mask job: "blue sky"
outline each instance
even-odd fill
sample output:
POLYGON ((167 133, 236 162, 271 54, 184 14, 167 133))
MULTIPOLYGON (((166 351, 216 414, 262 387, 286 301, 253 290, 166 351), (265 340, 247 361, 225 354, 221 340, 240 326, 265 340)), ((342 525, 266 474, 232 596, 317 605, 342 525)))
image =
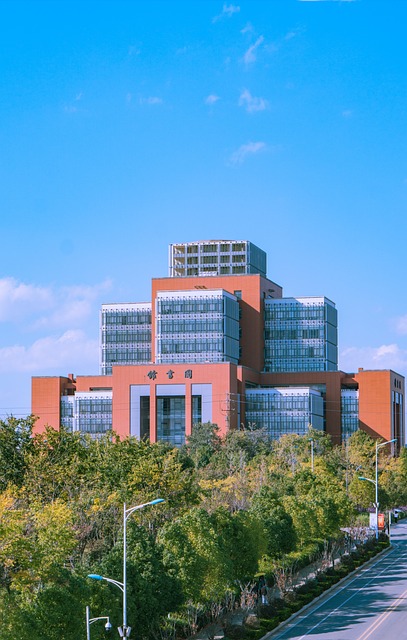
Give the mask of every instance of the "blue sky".
POLYGON ((285 296, 325 295, 336 303, 339 314, 340 368, 349 372, 364 368, 389 368, 407 374, 406 225, 407 179, 407 3, 403 0, 243 0, 224 3, 210 0, 0 1, 0 415, 26 415, 30 412, 30 376, 98 373, 99 306, 104 302, 149 301, 151 278, 168 275, 168 243, 221 238, 251 240, 268 253, 268 277, 283 286, 285 296))

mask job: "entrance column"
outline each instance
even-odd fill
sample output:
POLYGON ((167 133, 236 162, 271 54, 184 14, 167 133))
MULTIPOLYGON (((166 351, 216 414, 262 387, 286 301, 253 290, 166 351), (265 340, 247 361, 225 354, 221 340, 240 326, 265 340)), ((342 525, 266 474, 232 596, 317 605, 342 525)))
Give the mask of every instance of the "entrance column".
POLYGON ((192 412, 193 414, 192 402, 191 381, 187 379, 185 387, 185 436, 186 438, 190 436, 192 432, 192 412))
POLYGON ((157 418, 156 395, 156 387, 155 383, 151 383, 150 386, 150 443, 157 443, 157 418))

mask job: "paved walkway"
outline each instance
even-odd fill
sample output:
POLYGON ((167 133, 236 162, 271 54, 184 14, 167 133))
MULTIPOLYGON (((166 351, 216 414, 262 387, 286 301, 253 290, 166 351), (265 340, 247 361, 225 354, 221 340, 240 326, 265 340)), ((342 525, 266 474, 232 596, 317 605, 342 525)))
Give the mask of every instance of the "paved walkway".
MULTIPOLYGON (((296 572, 293 577, 291 588, 299 586, 314 578, 321 568, 321 561, 316 561, 296 572)), ((213 623, 206 626, 193 636, 193 640, 219 640, 223 639, 225 635, 223 626, 219 623, 213 623)), ((243 624, 246 615, 240 608, 227 614, 228 625, 238 626, 243 624)), ((277 585, 268 589, 267 599, 269 604, 274 599, 279 598, 281 595, 277 585)), ((339 551, 335 556, 334 563, 338 563, 343 552, 340 555, 339 551)))

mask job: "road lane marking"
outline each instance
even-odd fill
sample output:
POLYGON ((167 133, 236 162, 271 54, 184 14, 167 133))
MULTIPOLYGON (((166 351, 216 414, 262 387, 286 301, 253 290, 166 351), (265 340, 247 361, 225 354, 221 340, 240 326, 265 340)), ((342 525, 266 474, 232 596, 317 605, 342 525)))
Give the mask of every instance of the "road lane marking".
POLYGON ((407 588, 400 597, 398 597, 391 606, 376 619, 369 628, 365 630, 363 634, 356 639, 358 640, 367 640, 371 635, 388 617, 398 606, 404 599, 407 594, 407 588))
MULTIPOLYGON (((309 614, 299 617, 298 621, 291 625, 280 634, 278 635, 266 635, 267 638, 274 638, 274 640, 279 640, 279 638, 283 638, 286 633, 290 632, 310 615, 312 615, 318 611, 321 607, 340 594, 356 581, 361 579, 361 573, 370 571, 388 559, 395 551, 394 548, 385 555, 368 567, 363 569, 341 588, 330 596, 322 601, 320 605, 312 609, 309 614)), ((304 634, 296 639, 298 640, 302 640, 315 629, 326 621, 331 615, 335 613, 350 600, 361 591, 366 589, 368 583, 355 590, 350 596, 304 634)), ((377 574, 371 578, 369 582, 372 582, 389 569, 386 563, 386 566, 377 574)))

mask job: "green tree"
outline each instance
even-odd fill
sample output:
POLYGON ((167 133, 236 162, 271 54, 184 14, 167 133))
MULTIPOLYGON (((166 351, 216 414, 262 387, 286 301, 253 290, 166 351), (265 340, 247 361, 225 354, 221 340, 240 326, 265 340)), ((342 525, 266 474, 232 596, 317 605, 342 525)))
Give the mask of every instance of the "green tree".
POLYGON ((217 509, 212 515, 211 520, 215 530, 218 534, 220 550, 223 557, 229 560, 228 567, 228 579, 231 585, 250 579, 257 573, 260 559, 266 553, 267 545, 263 527, 256 516, 246 511, 241 510, 232 514, 225 509, 217 509))
POLYGON ((222 597, 230 586, 233 579, 230 559, 223 554, 219 531, 215 527, 214 521, 204 509, 192 508, 181 517, 164 525, 158 534, 158 542, 162 548, 164 564, 171 575, 177 576, 180 580, 185 599, 197 603, 202 603, 218 599, 220 593, 222 597))
POLYGON ((26 544, 25 529, 26 531, 26 518, 23 510, 19 507, 17 490, 10 487, 0 495, 0 586, 8 591, 10 590, 13 578, 21 566, 27 566, 31 553, 31 546, 26 544))
POLYGON ((216 449, 213 453, 210 462, 213 468, 218 471, 215 475, 224 477, 238 473, 256 456, 268 453, 271 448, 271 441, 266 432, 262 429, 252 430, 248 428, 243 430, 230 430, 221 441, 221 446, 216 449))
POLYGON ((126 501, 136 505, 160 497, 165 498, 165 503, 154 509, 143 510, 137 515, 141 522, 155 523, 156 526, 176 516, 198 502, 198 487, 193 469, 184 466, 184 459, 177 448, 169 449, 166 445, 158 444, 150 444, 147 449, 145 455, 141 457, 128 475, 126 485, 123 489, 122 494, 126 501))
POLYGON ((82 488, 90 479, 88 459, 92 443, 78 432, 72 433, 63 427, 58 431, 48 426, 43 433, 37 434, 33 437, 32 446, 26 458, 30 473, 26 473, 25 484, 26 490, 39 500, 50 501, 60 498, 67 500, 74 499, 79 495, 82 488))
POLYGON ((292 517, 286 510, 283 504, 271 487, 265 486, 253 497, 250 513, 254 515, 262 526, 267 544, 266 552, 269 557, 275 558, 294 550, 296 543, 296 535, 292 517))
POLYGON ((375 502, 375 487, 376 473, 378 480, 378 492, 380 505, 383 509, 399 503, 396 494, 407 497, 404 489, 403 474, 398 471, 402 469, 402 457, 394 458, 389 454, 389 447, 379 447, 377 451, 378 455, 377 462, 378 466, 376 470, 376 449, 377 441, 362 431, 357 431, 348 439, 348 464, 351 468, 349 487, 349 495, 355 506, 367 508, 375 502), (368 478, 371 482, 361 481, 360 477, 368 478), (401 479, 400 485, 397 479, 401 479))
POLYGON ((313 473, 307 468, 296 474, 294 480, 294 494, 284 498, 284 503, 292 516, 297 534, 299 540, 304 544, 314 541, 327 539, 338 534, 341 527, 349 523, 352 513, 352 506, 340 481, 321 464, 313 473))
POLYGON ((39 590, 34 599, 28 602, 20 598, 13 629, 14 636, 22 640, 76 640, 85 636, 86 632, 85 613, 85 607, 84 602, 88 601, 89 590, 85 579, 74 575, 66 569, 60 569, 52 584, 48 584, 39 590))
MULTIPOLYGON (((165 570, 161 555, 161 549, 147 530, 129 519, 127 533, 127 602, 128 606, 127 615, 129 625, 134 627, 137 623, 137 636, 146 638, 158 632, 161 620, 170 612, 176 610, 182 601, 181 584, 175 575, 171 575, 165 570)), ((92 611, 109 611, 113 626, 121 624, 122 616, 121 604, 122 598, 119 590, 114 586, 97 582, 92 589, 92 611)), ((122 580, 123 554, 123 543, 121 539, 105 557, 99 568, 98 572, 118 580, 122 580)))
POLYGON ((32 431, 35 420, 32 416, 25 419, 17 419, 9 416, 8 420, 0 420, 0 491, 3 491, 10 484, 20 487, 24 482, 25 473, 27 468, 27 457, 32 445, 32 431))
POLYGON ((68 562, 76 544, 76 538, 73 526, 72 513, 68 506, 58 500, 43 506, 35 503, 30 505, 24 502, 21 495, 13 495, 10 490, 0 495, 0 532, 1 536, 0 553, 0 560, 2 583, 8 590, 13 590, 24 595, 28 600, 32 600, 35 595, 44 585, 51 583, 62 567, 68 562))
POLYGON ((222 443, 220 436, 218 435, 219 429, 217 425, 209 422, 205 423, 198 423, 193 426, 192 434, 187 439, 186 450, 191 459, 192 459, 196 469, 199 469, 208 465, 215 452, 219 451, 222 443))
MULTIPOLYGON (((388 498, 388 502, 387 506, 392 508, 404 505, 407 505, 407 448, 403 447, 399 457, 389 459, 387 464, 380 476, 380 488, 386 492, 388 498)), ((381 503, 382 501, 382 492, 379 490, 379 497, 381 503)))
POLYGON ((362 430, 358 430, 350 436, 347 442, 347 457, 352 479, 354 475, 360 475, 372 478, 374 477, 375 449, 375 439, 362 430))

